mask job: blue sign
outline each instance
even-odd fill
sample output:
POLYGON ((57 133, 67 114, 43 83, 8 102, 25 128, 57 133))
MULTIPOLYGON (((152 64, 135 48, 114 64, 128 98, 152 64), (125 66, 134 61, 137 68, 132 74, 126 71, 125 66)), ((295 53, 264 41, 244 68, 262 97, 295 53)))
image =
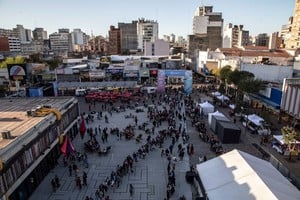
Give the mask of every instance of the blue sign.
POLYGON ((165 70, 165 76, 175 76, 176 77, 181 76, 185 76, 185 71, 187 70, 165 70))

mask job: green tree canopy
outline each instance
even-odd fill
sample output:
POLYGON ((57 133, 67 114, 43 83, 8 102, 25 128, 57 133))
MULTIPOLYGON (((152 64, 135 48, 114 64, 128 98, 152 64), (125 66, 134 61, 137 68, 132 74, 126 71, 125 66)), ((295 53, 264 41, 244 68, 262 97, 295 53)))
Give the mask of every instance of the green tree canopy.
POLYGON ((265 87, 265 85, 263 81, 256 79, 249 78, 247 79, 246 77, 246 79, 239 81, 238 86, 237 84, 238 89, 244 92, 249 93, 255 94, 259 92, 259 91, 264 89, 265 87))
POLYGON ((245 71, 241 71, 235 70, 230 73, 229 74, 227 80, 228 84, 234 83, 233 84, 237 86, 238 86, 240 82, 246 80, 250 79, 250 80, 254 78, 255 77, 253 73, 245 71))
POLYGON ((0 68, 7 68, 7 64, 21 64, 25 63, 25 59, 21 56, 16 56, 15 58, 13 57, 7 57, 4 61, 0 63, 0 68))
POLYGON ((231 69, 232 67, 228 65, 225 66, 221 69, 219 73, 220 74, 220 78, 222 81, 226 81, 224 80, 228 79, 229 75, 232 71, 231 69))

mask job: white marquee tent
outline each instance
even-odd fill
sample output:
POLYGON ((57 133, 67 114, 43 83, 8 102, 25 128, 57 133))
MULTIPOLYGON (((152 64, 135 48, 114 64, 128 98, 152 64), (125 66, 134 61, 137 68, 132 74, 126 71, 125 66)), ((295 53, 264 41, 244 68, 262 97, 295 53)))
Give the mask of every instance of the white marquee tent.
POLYGON ((211 125, 212 117, 213 116, 217 115, 218 116, 223 116, 225 115, 218 111, 215 112, 211 113, 208 113, 208 121, 209 127, 211 125))
POLYGON ((234 150, 218 157, 197 165, 197 170, 207 195, 210 200, 230 199, 257 200, 283 200, 287 199, 292 200, 299 200, 300 195, 300 191, 293 185, 275 168, 268 162, 246 153, 238 150, 234 150))
POLYGON ((220 92, 216 91, 217 92, 212 92, 212 95, 215 96, 220 96, 222 94, 220 92))
POLYGON ((245 116, 247 120, 248 120, 254 123, 255 125, 260 126, 263 124, 264 120, 264 119, 255 114, 250 114, 252 115, 247 115, 245 116))
POLYGON ((204 114, 204 115, 208 115, 208 113, 210 113, 214 112, 214 106, 208 102, 207 101, 203 103, 201 103, 199 104, 200 108, 200 112, 204 114))
POLYGON ((223 102, 223 101, 227 101, 230 99, 228 97, 224 95, 219 95, 221 96, 217 96, 217 100, 218 99, 223 102))

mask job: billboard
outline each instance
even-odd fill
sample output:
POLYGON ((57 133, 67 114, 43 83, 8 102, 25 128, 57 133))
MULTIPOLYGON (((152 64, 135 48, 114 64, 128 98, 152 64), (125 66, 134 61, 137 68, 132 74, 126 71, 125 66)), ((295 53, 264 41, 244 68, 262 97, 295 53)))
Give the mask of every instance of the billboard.
POLYGON ((157 92, 160 93, 164 93, 165 91, 165 79, 166 75, 165 74, 165 70, 158 70, 157 85, 157 92))
POLYGON ((26 64, 7 64, 8 73, 9 77, 10 80, 15 81, 21 81, 21 83, 26 83, 27 72, 26 68, 26 64))
POLYGON ((191 70, 187 70, 185 71, 184 84, 184 91, 186 95, 190 95, 192 92, 192 81, 193 83, 192 78, 192 72, 191 70))

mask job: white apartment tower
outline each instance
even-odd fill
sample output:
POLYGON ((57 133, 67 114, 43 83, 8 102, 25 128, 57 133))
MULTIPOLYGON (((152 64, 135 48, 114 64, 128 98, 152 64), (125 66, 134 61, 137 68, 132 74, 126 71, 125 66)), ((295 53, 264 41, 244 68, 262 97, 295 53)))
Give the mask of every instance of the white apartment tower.
POLYGON ((157 40, 158 38, 158 24, 156 21, 150 20, 146 20, 142 18, 143 19, 139 19, 137 23, 137 31, 138 45, 138 49, 144 52, 145 41, 146 42, 153 42, 157 40))
POLYGON ((220 12, 213 12, 213 7, 211 6, 201 6, 196 9, 193 19, 193 34, 206 34, 208 33, 208 29, 209 27, 213 28, 214 27, 223 29, 223 24, 222 13, 220 12))
POLYGON ((85 33, 80 30, 82 29, 73 29, 73 32, 71 32, 71 39, 72 51, 75 51, 80 52, 84 50, 84 48, 87 43, 86 39, 86 35, 85 33))
POLYGON ((54 33, 49 35, 50 45, 50 49, 55 53, 59 55, 66 55, 69 50, 69 32, 59 31, 59 33, 54 33))
POLYGON ((247 31, 243 30, 243 25, 232 25, 230 22, 225 28, 223 34, 223 48, 229 48, 241 46, 247 46, 249 43, 249 31, 247 31))
POLYGON ((20 40, 21 43, 30 43, 32 40, 31 31, 30 29, 26 29, 22 26, 24 25, 17 25, 16 28, 13 28, 13 32, 17 35, 20 40))

